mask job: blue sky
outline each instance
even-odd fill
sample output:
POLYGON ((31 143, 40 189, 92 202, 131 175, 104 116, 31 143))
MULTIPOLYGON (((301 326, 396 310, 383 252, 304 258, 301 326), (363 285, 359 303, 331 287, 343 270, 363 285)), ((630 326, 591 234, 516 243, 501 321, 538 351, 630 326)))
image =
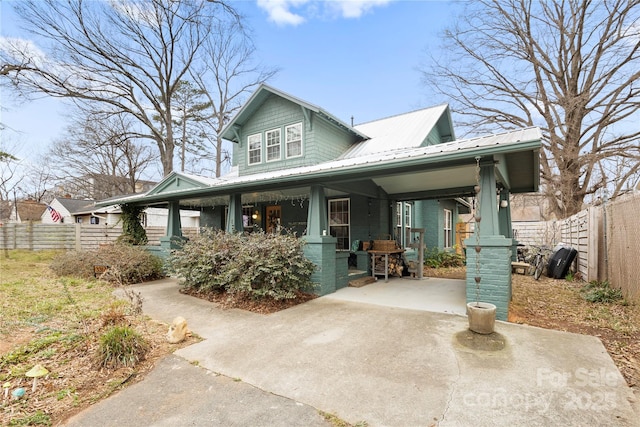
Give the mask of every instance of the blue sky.
MULTIPOLYGON (((253 29, 260 60, 266 65, 278 67, 282 70, 269 84, 322 108, 348 123, 353 115, 356 124, 440 103, 447 100, 434 98, 422 84, 417 69, 425 59, 425 51, 438 48, 438 34, 453 20, 455 12, 461 6, 459 2, 436 1, 349 0, 343 1, 281 0, 233 1, 234 6, 246 16, 248 25, 253 29)), ((19 147, 18 156, 34 158, 35 154, 44 152, 55 139, 60 137, 65 125, 65 106, 59 101, 45 99, 20 105, 12 104, 10 93, 2 92, 1 101, 3 109, 1 120, 10 130, 4 134, 19 147)), ((2 36, 27 36, 16 27, 9 0, 2 0, 2 36)))

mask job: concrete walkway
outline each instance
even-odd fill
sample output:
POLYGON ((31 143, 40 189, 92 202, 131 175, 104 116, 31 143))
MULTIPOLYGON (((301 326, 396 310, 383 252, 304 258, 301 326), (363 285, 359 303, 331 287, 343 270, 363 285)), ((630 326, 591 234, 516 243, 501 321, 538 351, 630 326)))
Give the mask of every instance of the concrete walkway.
POLYGON ((629 402, 634 397, 598 338, 499 322, 496 334, 487 337, 469 334, 464 316, 345 301, 332 296, 319 298, 308 303, 267 316, 235 310, 220 310, 213 304, 178 293, 175 280, 165 280, 135 287, 144 295, 144 311, 153 318, 169 323, 177 314, 186 318, 192 330, 206 340, 180 350, 157 366, 148 378, 72 418, 68 425, 327 425, 317 414, 316 409, 331 413, 353 424, 365 420, 369 426, 638 426, 638 419, 629 402), (193 387, 173 385, 178 378, 193 387), (165 402, 181 402, 166 407, 165 402), (273 404, 268 399, 278 397, 273 404))

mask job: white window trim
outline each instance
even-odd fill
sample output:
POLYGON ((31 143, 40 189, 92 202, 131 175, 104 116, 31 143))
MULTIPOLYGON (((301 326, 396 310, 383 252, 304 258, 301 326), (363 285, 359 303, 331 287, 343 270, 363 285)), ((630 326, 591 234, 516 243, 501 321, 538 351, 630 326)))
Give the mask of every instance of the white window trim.
POLYGON ((452 225, 453 219, 453 212, 448 209, 444 209, 444 238, 443 245, 445 249, 452 248, 453 234, 452 229, 453 223, 452 225), (449 240, 449 242, 446 241, 449 240))
POLYGON ((272 129, 265 132, 265 156, 266 162, 271 162, 278 161, 282 159, 282 131, 279 127, 275 129, 272 129), (279 154, 277 158, 269 159, 269 148, 277 145, 269 145, 269 134, 278 132, 278 142, 277 146, 279 147, 279 154))
POLYGON ((285 145, 284 143, 285 157, 286 159, 293 158, 302 157, 304 153, 304 147, 303 130, 302 121, 291 125, 285 126, 284 139, 285 145), (288 145, 290 141, 288 141, 288 129, 296 126, 300 126, 300 155, 290 156, 289 155, 288 145))
POLYGON ((348 216, 347 218, 348 224, 337 224, 333 226, 340 227, 347 226, 348 230, 348 236, 347 249, 336 249, 343 252, 350 251, 351 245, 351 207, 350 198, 340 198, 336 199, 332 199, 328 200, 327 205, 329 219, 328 217, 328 226, 330 231, 332 226, 331 223, 331 217, 330 219, 331 211, 331 203, 343 201, 347 201, 348 216))
MULTIPOLYGON (((257 165, 262 163, 262 149, 263 145, 262 134, 260 133, 255 133, 257 134, 252 134, 247 137, 247 165, 250 166, 257 165), (251 138, 256 136, 259 137, 260 147, 259 149, 260 153, 260 160, 256 162, 251 162, 251 138)), ((252 151, 256 151, 258 150, 254 150, 252 151)))

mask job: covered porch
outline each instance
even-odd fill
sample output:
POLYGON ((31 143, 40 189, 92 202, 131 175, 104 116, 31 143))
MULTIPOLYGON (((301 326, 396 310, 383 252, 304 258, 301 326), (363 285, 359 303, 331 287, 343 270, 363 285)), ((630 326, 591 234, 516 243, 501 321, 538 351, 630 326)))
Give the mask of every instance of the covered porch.
POLYGON ((338 197, 353 197, 357 202, 352 210, 355 220, 351 232, 351 240, 365 239, 382 234, 392 234, 395 202, 404 201, 473 198, 481 226, 476 228, 476 234, 465 242, 467 247, 466 301, 482 300, 497 305, 497 318, 505 321, 511 293, 511 262, 517 243, 513 239, 508 201, 510 193, 538 191, 540 132, 536 127, 496 135, 354 158, 336 160, 314 165, 269 172, 244 175, 234 173, 215 179, 172 173, 147 194, 126 197, 109 203, 169 207, 167 233, 158 250, 169 251, 182 239, 179 209, 197 209, 201 211, 201 225, 224 229, 230 232, 246 231, 247 226, 278 232, 278 226, 293 229, 306 240, 305 253, 318 267, 312 280, 320 285, 320 294, 327 295, 347 285, 348 280, 347 259, 350 252, 337 250, 339 237, 329 234, 328 200, 338 197), (280 216, 274 221, 272 206, 281 206, 280 216), (287 211, 296 213, 285 217, 285 206, 287 211))

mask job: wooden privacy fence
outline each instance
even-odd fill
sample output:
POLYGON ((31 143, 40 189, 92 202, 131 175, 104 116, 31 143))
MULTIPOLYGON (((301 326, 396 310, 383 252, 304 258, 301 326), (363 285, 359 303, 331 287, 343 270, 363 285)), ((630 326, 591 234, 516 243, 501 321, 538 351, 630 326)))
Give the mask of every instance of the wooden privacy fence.
POLYGON ((605 206, 603 221, 606 232, 603 239, 606 246, 606 255, 602 261, 606 269, 607 275, 606 279, 614 286, 621 288, 626 297, 632 299, 640 299, 640 222, 638 218, 640 214, 640 194, 636 194, 615 201, 605 206))
POLYGON ((575 266, 581 277, 588 282, 594 280, 601 281, 608 280, 612 286, 620 288, 628 299, 640 299, 640 262, 640 229, 638 217, 640 210, 640 194, 631 194, 603 205, 590 207, 568 218, 557 221, 527 222, 513 222, 514 236, 521 244, 539 246, 545 245, 553 247, 561 242, 578 250, 578 255, 575 266))
MULTIPOLYGON (((0 228, 0 249, 52 250, 90 250, 97 249, 100 244, 113 244, 122 233, 122 227, 107 226, 86 224, 37 224, 27 223, 25 224, 6 224, 0 228)), ((165 236, 165 227, 147 227, 145 228, 150 245, 160 245, 160 237, 165 236)), ((188 237, 198 233, 198 228, 191 228, 183 228, 183 234, 188 237)))

